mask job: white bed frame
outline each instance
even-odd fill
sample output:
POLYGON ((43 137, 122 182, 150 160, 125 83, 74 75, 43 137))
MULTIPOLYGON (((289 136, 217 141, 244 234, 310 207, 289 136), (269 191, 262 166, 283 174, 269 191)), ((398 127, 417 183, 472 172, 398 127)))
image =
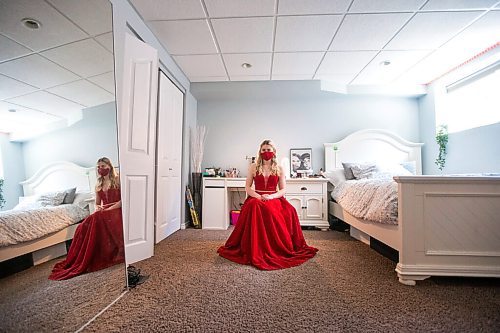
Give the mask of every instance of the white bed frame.
MULTIPOLYGON (((30 196, 53 191, 64 190, 69 188, 76 187, 78 192, 94 192, 96 181, 95 167, 85 168, 70 162, 63 161, 52 163, 42 168, 38 171, 29 179, 21 183, 24 192, 24 196, 30 196)), ((0 248, 0 262, 7 260, 29 253, 33 253, 33 261, 35 265, 39 264, 66 254, 66 241, 72 239, 78 225, 74 224, 69 226, 64 229, 59 231, 35 240, 5 247, 0 248)))
POLYGON ((344 140, 334 143, 325 143, 325 166, 327 171, 342 167, 342 162, 391 162, 416 161, 418 176, 400 176, 394 178, 398 185, 398 225, 388 225, 359 219, 344 211, 340 205, 331 201, 329 207, 329 213, 351 225, 351 236, 369 244, 370 236, 399 251, 399 260, 396 269, 400 282, 407 285, 415 285, 417 280, 422 280, 432 276, 455 276, 500 277, 500 177, 421 176, 421 144, 409 142, 390 132, 382 130, 362 130, 347 136, 344 140))

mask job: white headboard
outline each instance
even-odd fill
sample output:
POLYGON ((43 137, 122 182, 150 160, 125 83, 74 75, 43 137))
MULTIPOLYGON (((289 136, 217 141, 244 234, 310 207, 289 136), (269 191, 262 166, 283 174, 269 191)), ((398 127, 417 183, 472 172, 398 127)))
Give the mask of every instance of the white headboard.
POLYGON ((328 171, 338 168, 342 168, 342 162, 355 162, 364 163, 362 162, 397 163, 407 161, 416 161, 416 174, 422 174, 421 147, 424 144, 410 142, 402 138, 396 134, 386 130, 374 129, 368 129, 355 132, 349 135, 341 141, 333 143, 324 143, 325 155, 325 170, 328 171))
POLYGON ((94 167, 85 168, 71 162, 62 161, 49 164, 39 170, 29 179, 20 183, 23 187, 24 192, 24 196, 29 196, 54 191, 65 190, 69 188, 76 187, 78 192, 94 192, 96 181, 96 172, 94 167))

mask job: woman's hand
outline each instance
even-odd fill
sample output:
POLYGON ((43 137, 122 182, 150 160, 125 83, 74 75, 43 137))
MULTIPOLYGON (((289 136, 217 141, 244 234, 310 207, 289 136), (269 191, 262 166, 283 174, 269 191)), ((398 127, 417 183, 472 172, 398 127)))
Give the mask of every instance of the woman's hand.
POLYGON ((262 201, 268 201, 274 199, 274 196, 270 194, 265 194, 260 197, 262 197, 262 201))

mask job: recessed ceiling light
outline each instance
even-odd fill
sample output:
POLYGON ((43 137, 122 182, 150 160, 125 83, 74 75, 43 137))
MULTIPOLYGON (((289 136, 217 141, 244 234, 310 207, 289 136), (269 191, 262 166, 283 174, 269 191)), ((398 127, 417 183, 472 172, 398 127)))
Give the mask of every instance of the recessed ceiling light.
POLYGON ((389 60, 385 60, 379 63, 381 64, 379 65, 383 66, 387 66, 391 64, 391 61, 389 60))
POLYGON ((247 69, 252 67, 252 65, 248 63, 244 63, 241 65, 242 67, 247 69))
POLYGON ((31 30, 35 30, 40 29, 42 25, 38 20, 30 18, 25 18, 21 20, 22 24, 27 28, 31 30))
POLYGON ((9 108, 8 112, 14 113, 18 111, 15 109, 10 109, 9 108))

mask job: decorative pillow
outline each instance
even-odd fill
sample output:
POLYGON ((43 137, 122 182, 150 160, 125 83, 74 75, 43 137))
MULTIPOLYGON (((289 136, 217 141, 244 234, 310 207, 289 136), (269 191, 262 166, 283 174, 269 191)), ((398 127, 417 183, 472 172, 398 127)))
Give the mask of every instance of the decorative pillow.
POLYGON ((338 187, 341 183, 346 181, 345 173, 343 168, 338 168, 331 171, 327 171, 323 173, 324 177, 330 181, 334 186, 338 187))
POLYGON ((38 202, 43 206, 56 206, 62 204, 63 201, 65 197, 66 193, 64 191, 62 192, 55 192, 47 193, 40 195, 37 201, 38 202))
POLYGON ((372 164, 360 164, 356 165, 351 165, 351 170, 356 180, 357 179, 362 179, 373 178, 374 174, 378 172, 377 166, 372 164))
POLYGON ((350 180, 355 179, 355 177, 351 169, 352 166, 354 165, 358 165, 358 163, 342 163, 344 170, 344 172, 346 180, 350 180))
POLYGON ((416 175, 416 161, 408 161, 406 162, 401 162, 400 165, 411 173, 411 175, 416 175))
POLYGON ((75 198, 76 192, 76 187, 74 188, 68 189, 64 191, 65 195, 65 196, 63 200, 63 204, 72 204, 75 198))

